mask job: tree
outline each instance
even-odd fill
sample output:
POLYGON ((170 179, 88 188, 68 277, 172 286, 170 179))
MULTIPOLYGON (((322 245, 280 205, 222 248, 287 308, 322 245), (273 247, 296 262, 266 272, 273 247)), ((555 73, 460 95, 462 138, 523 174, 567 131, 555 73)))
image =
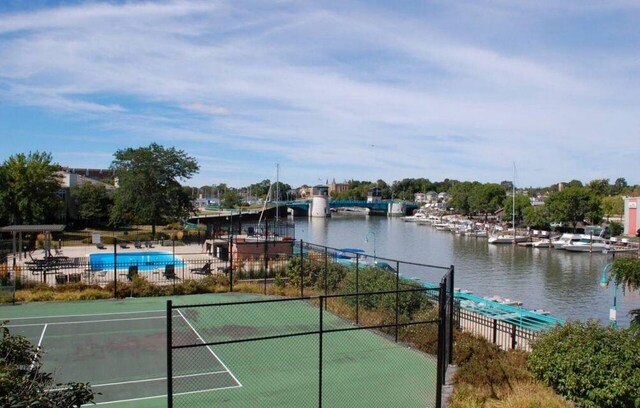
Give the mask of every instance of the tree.
POLYGON ((610 195, 617 195, 622 194, 622 193, 628 186, 628 184, 625 178, 617 178, 614 183, 612 187, 611 185, 610 191, 610 195))
POLYGON ((114 204, 111 216, 111 222, 116 225, 125 222, 134 222, 152 225, 152 235, 155 235, 157 225, 186 216, 194 210, 190 197, 182 188, 178 180, 184 180, 189 178, 198 171, 199 167, 195 159, 174 148, 166 148, 152 142, 149 146, 135 149, 131 148, 119 150, 114 154, 115 158, 111 165, 118 180, 118 186, 114 195, 114 204))
POLYGON ((485 215, 485 221, 489 213, 493 213, 500 208, 505 198, 505 191, 499 184, 486 183, 488 184, 479 184, 474 186, 470 193, 469 200, 469 205, 471 213, 481 213, 485 215))
POLYGON ((596 179, 589 182, 587 186, 588 189, 593 192, 597 195, 603 197, 609 194, 610 188, 609 179, 596 179))
MULTIPOLYGON (((632 291, 636 291, 640 289, 640 258, 636 257, 625 257, 621 258, 618 258, 613 261, 611 272, 610 280, 622 285, 622 287, 632 291)), ((631 328, 637 337, 640 338, 640 309, 635 309, 628 312, 632 317, 631 328)))
POLYGON ((235 208, 239 206, 242 202, 241 198, 235 189, 227 189, 223 195, 221 204, 222 208, 235 208))
POLYGON ((610 216, 621 215, 624 213, 624 199, 620 196, 608 196, 602 198, 601 203, 602 208, 604 216, 609 220, 610 216))
POLYGON ((503 202, 504 206, 503 219, 505 221, 512 221, 513 217, 515 220, 516 226, 522 223, 524 219, 524 215, 527 211, 527 209, 532 206, 528 197, 523 195, 515 195, 515 217, 514 217, 513 212, 513 197, 506 197, 503 202))
POLYGON ((113 202, 104 185, 94 184, 90 182, 86 182, 73 187, 71 191, 71 195, 77 208, 77 214, 78 220, 82 222, 85 226, 100 227, 106 225, 109 220, 109 214, 113 202))
POLYGON ((0 326, 2 337, 0 344, 0 400, 0 406, 9 407, 77 407, 87 403, 93 402, 94 395, 88 383, 77 383, 55 384, 52 374, 43 372, 41 358, 42 353, 40 349, 28 341, 25 337, 12 335, 4 322, 0 326))
POLYGON ((52 156, 48 153, 37 152, 26 155, 21 153, 10 157, 0 166, 0 219, 13 224, 40 224, 54 221, 63 207, 62 199, 58 194, 61 188, 61 180, 58 173, 60 166, 52 161, 52 156))
POLYGON ((554 221, 570 223, 575 231, 577 224, 588 219, 592 222, 598 222, 602 215, 600 200, 593 192, 581 187, 570 187, 558 192, 551 194, 545 203, 548 205, 550 216, 554 221))
POLYGON ((447 205, 462 215, 468 215, 471 211, 471 205, 469 201, 472 192, 475 187, 481 184, 477 182, 462 182, 454 185, 448 190, 449 199, 447 205))
POLYGON ((536 206, 531 206, 524 208, 523 215, 523 220, 525 225, 529 227, 535 228, 546 229, 549 227, 550 222, 546 206, 542 205, 536 206))

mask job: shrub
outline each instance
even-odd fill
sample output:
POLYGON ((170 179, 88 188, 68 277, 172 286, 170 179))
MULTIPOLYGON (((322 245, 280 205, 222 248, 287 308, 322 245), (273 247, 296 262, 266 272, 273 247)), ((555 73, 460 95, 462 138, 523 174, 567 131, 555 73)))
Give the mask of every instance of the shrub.
POLYGON ((556 327, 542 336, 533 343, 533 350, 528 360, 528 366, 534 375, 563 395, 583 407, 591 408, 640 407, 640 343, 636 342, 628 330, 616 330, 610 327, 603 327, 595 322, 573 322, 556 327))
POLYGON ((93 402, 94 395, 88 383, 77 383, 55 384, 52 374, 42 371, 41 350, 22 336, 12 335, 3 322, 0 326, 2 334, 0 345, 0 406, 9 407, 65 407, 80 406, 86 403, 93 402))
POLYGON ((467 333, 459 333, 456 337, 456 341, 454 345, 454 363, 460 366, 456 374, 456 381, 462 383, 478 387, 489 389, 489 396, 496 398, 500 389, 505 387, 511 388, 513 383, 520 381, 528 381, 532 379, 526 368, 526 355, 521 351, 512 351, 504 352, 497 346, 478 336, 467 333))
MULTIPOLYGON (((396 275, 380 268, 372 267, 365 267, 358 270, 358 293, 396 290, 396 275)), ((425 292, 415 291, 417 292, 408 292, 399 294, 398 311, 400 315, 412 318, 416 312, 430 308, 432 304, 425 292)), ((392 293, 389 294, 361 296, 357 299, 354 297, 345 298, 346 303, 355 304, 358 299, 361 308, 370 309, 375 309, 388 312, 395 311, 396 305, 396 295, 392 293)), ((352 268, 346 276, 342 289, 343 293, 356 293, 356 277, 355 272, 352 268)), ((401 289, 420 288, 422 287, 410 281, 402 280, 401 289)))
MULTIPOLYGON (((287 278, 290 285, 298 287, 304 282, 304 287, 315 287, 319 289, 325 289, 325 263, 323 254, 311 252, 308 257, 301 261, 300 256, 295 256, 290 259, 287 266, 286 273, 287 278)), ((326 287, 328 291, 336 291, 347 274, 347 267, 330 261, 326 265, 326 287)))

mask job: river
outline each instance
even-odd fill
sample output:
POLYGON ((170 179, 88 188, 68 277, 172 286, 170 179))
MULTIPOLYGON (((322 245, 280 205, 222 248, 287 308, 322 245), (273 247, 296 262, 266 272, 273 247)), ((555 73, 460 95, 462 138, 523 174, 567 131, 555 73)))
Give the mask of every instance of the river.
MULTIPOLYGON (((441 266, 455 265, 455 286, 472 291, 479 296, 498 296, 522 301, 526 309, 543 309, 562 319, 581 320, 596 319, 604 323, 608 322, 610 309, 613 303, 613 285, 606 289, 599 286, 602 269, 611 259, 611 255, 575 253, 559 250, 526 248, 510 245, 489 245, 486 238, 467 237, 436 230, 430 226, 404 222, 400 219, 375 216, 337 216, 330 219, 295 217, 296 239, 337 248, 348 247, 362 248, 368 253, 382 257, 441 266)), ((623 292, 621 286, 617 293, 618 324, 622 327, 629 327, 629 310, 640 307, 640 294, 636 292, 623 292)), ((434 281, 436 277, 421 275, 418 271, 415 276, 424 280, 434 281)))

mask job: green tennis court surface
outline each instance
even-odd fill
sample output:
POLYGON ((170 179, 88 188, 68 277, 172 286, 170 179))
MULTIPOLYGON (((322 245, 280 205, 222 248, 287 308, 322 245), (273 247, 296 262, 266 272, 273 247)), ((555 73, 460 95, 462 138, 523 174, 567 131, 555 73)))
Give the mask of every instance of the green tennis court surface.
MULTIPOLYGON (((23 335, 45 349, 44 370, 55 373, 56 382, 80 381, 92 383, 98 404, 121 407, 166 407, 166 298, 137 298, 133 299, 67 303, 34 303, 0 308, 0 320, 9 320, 10 332, 23 335)), ((296 337, 174 350, 174 406, 285 407, 318 406, 318 336, 296 337)), ((384 406, 421 407, 433 405, 435 394, 436 360, 366 330, 328 334, 323 337, 323 402, 325 406, 384 406)), ((184 313, 179 310, 173 312, 174 338, 191 344, 224 340, 249 334, 256 337, 300 329, 317 322, 318 309, 309 304, 278 305, 277 314, 267 308, 245 310, 241 307, 218 309, 219 315, 200 309, 198 313, 184 313)), ((209 294, 171 298, 175 305, 241 301, 264 298, 258 295, 236 294, 209 294)), ((327 316, 332 327, 346 324, 343 320, 327 316)))

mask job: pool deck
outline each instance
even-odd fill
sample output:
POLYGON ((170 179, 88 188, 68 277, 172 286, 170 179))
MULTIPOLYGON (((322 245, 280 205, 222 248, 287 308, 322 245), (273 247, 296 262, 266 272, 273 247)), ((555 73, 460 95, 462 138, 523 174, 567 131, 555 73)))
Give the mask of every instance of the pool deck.
MULTIPOLYGON (((200 267, 207 261, 212 261, 212 272, 217 273, 225 268, 226 262, 207 254, 203 246, 197 244, 172 246, 168 245, 162 246, 159 241, 150 248, 135 248, 132 243, 128 243, 128 248, 122 248, 118 246, 116 250, 118 254, 125 253, 166 252, 181 257, 186 261, 184 266, 176 266, 176 274, 182 279, 201 279, 203 275, 191 273, 191 269, 200 267)), ((110 282, 114 280, 114 270, 95 271, 72 268, 56 272, 54 268, 47 276, 46 280, 49 285, 56 285, 56 274, 75 274, 81 271, 82 281, 88 283, 110 282)), ((114 245, 105 245, 107 249, 98 249, 94 244, 88 245, 63 247, 62 254, 71 260, 76 259, 88 258, 92 254, 114 254, 114 245)), ((19 254, 16 258, 16 265, 26 266, 25 262, 31 262, 31 258, 35 260, 45 259, 45 251, 40 249, 32 252, 30 258, 28 254, 23 254, 21 260, 19 254)), ((174 280, 161 278, 165 267, 149 271, 145 271, 141 274, 161 275, 151 280, 157 283, 175 283, 174 280)), ((30 280, 42 281, 42 276, 36 276, 33 280, 31 275, 25 275, 30 280)), ((119 271, 117 275, 123 275, 117 279, 125 279, 126 271, 119 271)), ((12 263, 10 255, 8 263, 12 263)))

